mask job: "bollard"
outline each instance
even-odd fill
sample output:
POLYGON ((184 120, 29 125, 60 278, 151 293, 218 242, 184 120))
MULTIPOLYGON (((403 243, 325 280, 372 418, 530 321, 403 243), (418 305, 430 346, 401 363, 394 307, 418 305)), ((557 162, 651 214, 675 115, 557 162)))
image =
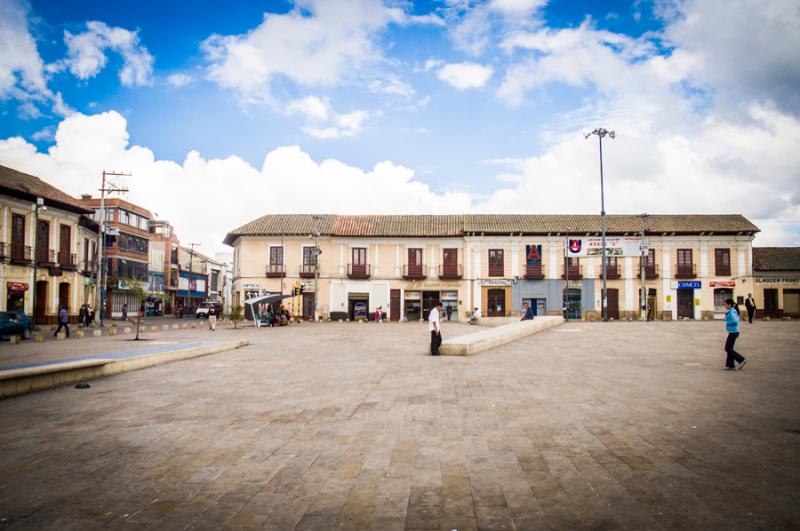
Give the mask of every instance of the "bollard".
POLYGON ((92 333, 93 337, 102 337, 102 330, 98 329, 94 329, 92 333))
POLYGON ((185 329, 188 328, 188 324, 186 323, 182 323, 181 326, 181 328, 185 329))
POLYGON ((20 336, 10 336, 9 339, 10 344, 14 345, 19 344, 20 344, 20 336))
POLYGON ((43 343, 44 341, 44 335, 40 333, 38 333, 33 335, 34 341, 37 343, 43 343))
POLYGON ((151 325, 150 327, 150 331, 153 332, 159 331, 158 330, 158 326, 156 325, 151 325))
POLYGON ((179 327, 179 325, 177 324, 173 324, 172 327, 172 329, 178 329, 179 327))
POLYGON ((85 338, 84 337, 84 331, 82 330, 76 330, 78 331, 74 331, 73 334, 74 338, 79 339, 85 338))
POLYGON ((118 334, 118 330, 116 326, 115 326, 109 329, 109 336, 115 336, 118 334))
POLYGON ((63 332, 59 332, 56 336, 56 340, 64 340, 66 337, 65 333, 63 332))
POLYGON ((162 326, 162 330, 166 331, 169 330, 169 325, 165 325, 167 324, 163 325, 162 326))
POLYGON ((124 334, 128 334, 132 332, 132 327, 127 326, 123 328, 123 332, 124 334))

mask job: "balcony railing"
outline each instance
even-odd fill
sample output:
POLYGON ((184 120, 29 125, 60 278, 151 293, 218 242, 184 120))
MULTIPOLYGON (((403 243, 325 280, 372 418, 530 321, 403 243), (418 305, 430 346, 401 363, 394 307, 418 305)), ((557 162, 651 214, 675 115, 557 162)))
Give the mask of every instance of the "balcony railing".
POLYGON ((58 262, 63 270, 73 271, 77 270, 77 255, 73 253, 63 253, 59 252, 58 257, 58 262))
POLYGON ((50 250, 41 248, 36 250, 36 258, 37 264, 47 266, 54 266, 57 262, 57 254, 55 250, 50 249, 50 250))
POLYGON ((426 266, 421 264, 412 264, 410 265, 404 265, 403 270, 403 279, 408 280, 420 280, 426 278, 426 266))
POLYGON ((300 266, 299 276, 302 278, 315 278, 316 266, 313 264, 304 264, 300 266))
POLYGON ((23 265, 29 265, 32 261, 32 250, 31 246, 15 245, 12 242, 11 249, 10 260, 12 264, 23 265))
POLYGON ((84 260, 81 265, 81 271, 84 276, 94 277, 96 273, 97 267, 96 261, 84 260))
POLYGON ((695 264, 677 264, 674 277, 677 278, 694 278, 697 276, 696 272, 696 268, 695 264))
POLYGON ((540 280, 545 278, 545 273, 544 264, 540 264, 536 266, 526 266, 524 277, 527 280, 540 280))
POLYGON ((583 265, 568 265, 565 272, 562 276, 563 279, 581 279, 583 276, 583 265))
POLYGON ((268 264, 266 270, 266 276, 269 278, 278 278, 285 277, 286 274, 285 270, 285 266, 282 264, 268 264))
POLYGON ((371 273, 370 264, 348 264, 348 278, 353 279, 366 279, 370 278, 371 273))
POLYGON ((715 268, 715 275, 718 276, 731 276, 731 269, 730 265, 716 265, 715 268))
POLYGON ((8 258, 7 249, 7 244, 4 242, 0 242, 0 260, 4 261, 8 258))
POLYGON ((439 265, 438 271, 438 275, 440 279, 446 280, 451 279, 461 279, 463 275, 462 270, 462 264, 452 265, 443 265, 439 265))
MULTIPOLYGON (((659 276, 658 267, 656 263, 651 265, 645 265, 645 279, 657 279, 659 276)), ((637 272, 637 278, 641 278, 641 264, 637 272)))
MULTIPOLYGON (((606 265, 606 279, 617 279, 621 278, 621 274, 620 269, 618 265, 606 265)), ((598 278, 602 278, 602 267, 601 269, 598 278)))

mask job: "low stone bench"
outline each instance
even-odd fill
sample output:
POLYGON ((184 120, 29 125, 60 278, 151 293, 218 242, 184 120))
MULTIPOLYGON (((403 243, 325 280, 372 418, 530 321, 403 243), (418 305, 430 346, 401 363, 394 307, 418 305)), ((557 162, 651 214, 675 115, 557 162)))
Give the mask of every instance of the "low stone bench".
POLYGON ((564 322, 563 316, 537 316, 534 320, 518 321, 496 327, 486 328, 467 334, 443 340, 439 353, 443 355, 470 355, 509 343, 521 338, 540 332, 558 325, 564 322))
POLYGON ((111 359, 92 359, 80 360, 13 369, 0 370, 0 397, 4 398, 68 383, 72 383, 86 379, 92 378, 100 374, 103 366, 115 361, 111 359))

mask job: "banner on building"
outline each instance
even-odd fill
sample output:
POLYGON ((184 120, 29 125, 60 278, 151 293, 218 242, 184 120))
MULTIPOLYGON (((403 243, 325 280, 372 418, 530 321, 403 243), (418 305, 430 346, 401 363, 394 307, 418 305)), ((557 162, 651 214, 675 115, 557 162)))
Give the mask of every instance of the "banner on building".
POLYGON ((22 292, 27 291, 29 287, 27 283, 19 282, 7 282, 7 290, 10 292, 22 292))
MULTIPOLYGON (((641 249, 642 239, 638 237, 606 237, 606 255, 618 257, 636 257, 641 256, 641 249)), ((579 238, 568 238, 566 243, 567 249, 567 253, 569 257, 581 257, 602 256, 602 237, 581 237, 579 238)))
POLYGON ((533 268, 540 267, 542 263, 541 245, 526 245, 526 263, 527 267, 533 268))

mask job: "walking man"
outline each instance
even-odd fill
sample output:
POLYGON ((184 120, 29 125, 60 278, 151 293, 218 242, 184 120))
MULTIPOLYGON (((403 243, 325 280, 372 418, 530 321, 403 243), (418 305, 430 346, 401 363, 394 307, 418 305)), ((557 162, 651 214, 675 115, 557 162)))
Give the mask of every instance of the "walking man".
POLYGON ((748 295, 745 301, 746 311, 747 309, 749 323, 752 323, 755 315, 756 309, 756 304, 752 294, 748 293, 748 295))
POLYGON ((735 370, 736 368, 734 361, 739 363, 740 371, 746 363, 746 359, 740 354, 734 350, 734 344, 739 335, 740 329, 740 318, 738 309, 734 300, 729 298, 724 302, 727 310, 726 317, 726 330, 728 334, 725 345, 725 350, 727 354, 726 361, 726 368, 729 370, 735 370))
POLYGON ((217 318, 217 310, 216 305, 211 305, 208 311, 208 315, 209 327, 210 330, 215 331, 216 324, 217 318))
POLYGON ((58 327, 54 334, 54 338, 61 331, 62 327, 65 329, 66 337, 69 337, 70 333, 69 328, 68 317, 68 313, 66 307, 62 306, 58 314, 58 327))
POLYGON ((431 336, 431 355, 438 356, 439 354, 439 348, 442 342, 441 331, 441 323, 440 314, 441 302, 437 301, 433 309, 429 313, 428 321, 429 323, 429 329, 431 336))
POLYGON ((128 307, 127 303, 124 303, 122 309, 122 317, 123 321, 127 321, 128 319, 128 307))

